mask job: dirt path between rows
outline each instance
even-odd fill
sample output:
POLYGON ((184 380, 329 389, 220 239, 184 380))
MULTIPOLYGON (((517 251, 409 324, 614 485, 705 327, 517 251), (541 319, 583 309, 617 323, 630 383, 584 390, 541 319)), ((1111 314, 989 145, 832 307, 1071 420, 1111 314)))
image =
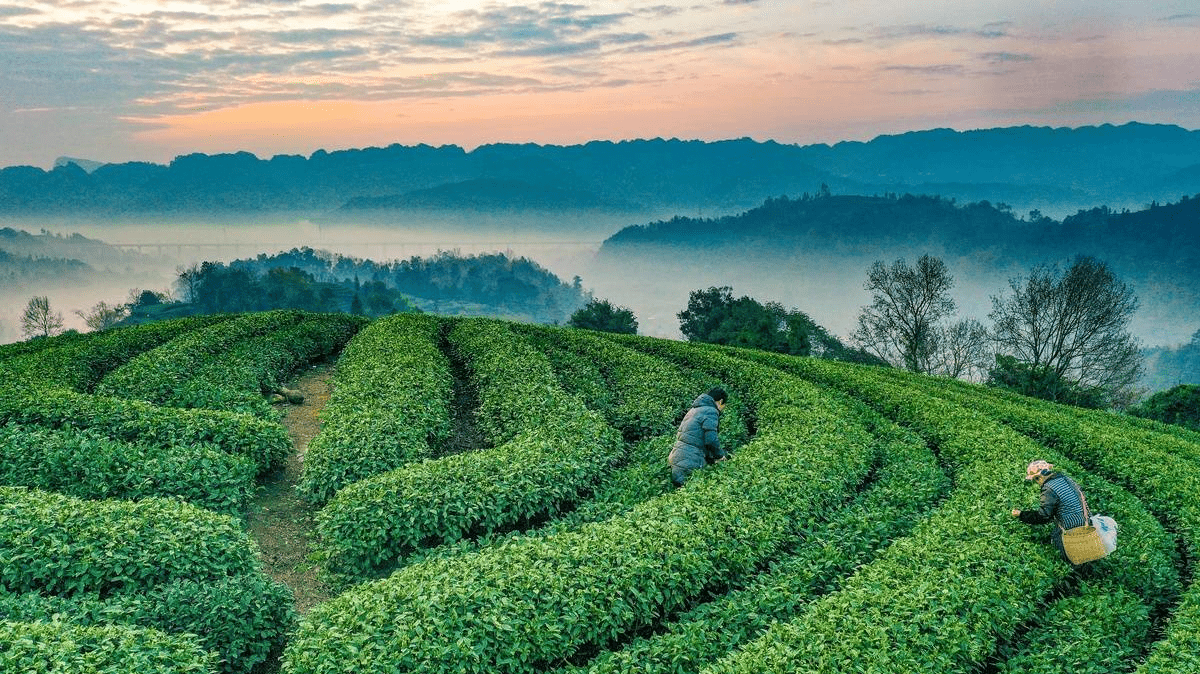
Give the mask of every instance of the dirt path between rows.
POLYGON ((308 560, 310 535, 314 528, 314 518, 317 508, 306 503, 297 495, 295 487, 301 476, 302 458, 310 441, 320 429, 319 413, 328 403, 333 364, 327 363, 314 366, 306 370, 288 387, 300 391, 304 397, 303 404, 294 405, 282 404, 285 415, 282 421, 292 439, 294 450, 283 467, 275 470, 264 479, 247 521, 247 528, 260 547, 265 572, 271 577, 289 586, 294 593, 297 612, 303 615, 314 605, 332 597, 331 591, 317 579, 314 564, 308 560))

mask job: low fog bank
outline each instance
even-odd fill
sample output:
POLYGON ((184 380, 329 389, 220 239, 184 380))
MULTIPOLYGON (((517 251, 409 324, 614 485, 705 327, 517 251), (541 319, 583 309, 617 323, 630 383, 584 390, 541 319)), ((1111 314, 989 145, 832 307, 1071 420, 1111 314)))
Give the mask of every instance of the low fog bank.
POLYGON ((642 334, 677 339, 681 338, 677 313, 687 308, 689 292, 714 286, 732 286, 734 297, 748 295, 762 302, 775 301, 790 309, 799 309, 845 342, 854 329, 860 309, 872 299, 863 286, 871 263, 878 260, 892 261, 901 256, 911 261, 926 253, 942 257, 957 279, 952 293, 962 317, 975 317, 984 321, 991 305, 989 297, 1019 269, 993 266, 988 258, 953 258, 936 249, 914 248, 872 252, 813 253, 781 256, 766 251, 756 254, 692 252, 676 251, 668 254, 606 255, 597 258, 583 276, 585 285, 597 294, 634 310, 642 334))
MULTIPOLYGON (((711 252, 679 249, 631 254, 601 254, 581 273, 586 289, 634 311, 642 334, 677 339, 681 338, 677 313, 686 308, 690 291, 716 286, 732 286, 734 297, 748 295, 761 302, 773 301, 802 311, 847 343, 861 309, 872 301, 864 287, 870 267, 876 260, 889 264, 902 257, 912 265, 924 253, 943 259, 955 282, 950 294, 957 304, 956 318, 974 318, 989 326, 993 296, 1011 294, 1010 279, 1026 276, 1035 265, 1046 263, 1067 266, 1071 260, 1004 260, 986 251, 968 255, 950 252, 938 244, 913 245, 873 250, 810 251, 792 255, 767 250, 748 252, 711 252)), ((1131 322, 1130 330, 1147 347, 1186 344, 1200 326, 1200 294, 1171 276, 1180 270, 1113 268, 1119 277, 1132 286, 1141 303, 1131 322)))
MULTIPOLYGON (((125 302, 133 288, 173 293, 178 269, 207 260, 224 262, 305 247, 381 262, 428 256, 444 251, 468 254, 503 252, 532 259, 568 283, 578 275, 586 291, 635 311, 641 334, 680 339, 678 312, 686 308, 689 292, 714 286, 731 286, 735 296, 748 295, 762 302, 772 301, 803 311, 844 341, 854 329, 859 311, 871 299, 863 287, 871 263, 903 257, 911 262, 926 253, 943 258, 954 277, 958 317, 972 317, 989 324, 990 296, 1007 292, 1009 279, 1026 273, 1037 261, 1005 261, 984 252, 962 257, 934 244, 877 249, 864 246, 786 254, 773 251, 716 254, 702 249, 673 250, 663 254, 596 255, 602 241, 625 226, 648 221, 640 216, 566 215, 410 216, 383 221, 333 224, 316 219, 278 217, 252 225, 227 222, 161 222, 33 221, 0 224, 35 233, 45 229, 65 235, 76 233, 113 244, 132 254, 119 268, 94 264, 97 273, 86 281, 65 284, 51 277, 0 285, 0 342, 20 340, 21 314, 32 295, 48 295, 53 310, 62 313, 66 328, 85 329, 75 310, 87 311, 101 301, 113 304, 125 302)), ((1135 288, 1141 303, 1131 329, 1147 347, 1184 344, 1200 326, 1196 308, 1200 303, 1195 291, 1175 278, 1181 270, 1115 270, 1135 288)))
POLYGON ((0 226, 40 236, 39 248, 10 251, 18 255, 57 259, 79 259, 92 268, 63 279, 53 274, 12 278, 13 270, 0 267, 0 344, 22 339, 21 318, 30 297, 47 295, 53 312, 62 314, 65 329, 87 330, 77 312, 89 310, 102 300, 110 305, 128 302, 131 289, 150 290, 174 296, 178 270, 206 261, 226 262, 307 247, 345 256, 387 262, 451 252, 466 255, 500 252, 536 261, 568 283, 590 263, 604 238, 634 222, 609 214, 571 214, 554 216, 542 214, 484 215, 411 214, 356 223, 342 222, 333 224, 316 219, 292 218, 279 214, 252 223, 215 220, 211 222, 162 220, 122 221, 48 219, 2 220, 0 226), (73 234, 104 242, 109 246, 69 246, 73 234))

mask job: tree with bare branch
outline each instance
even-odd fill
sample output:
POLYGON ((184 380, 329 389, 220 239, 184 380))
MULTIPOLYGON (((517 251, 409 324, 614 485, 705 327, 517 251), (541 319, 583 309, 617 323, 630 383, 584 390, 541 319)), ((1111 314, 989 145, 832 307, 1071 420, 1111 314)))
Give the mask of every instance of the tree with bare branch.
POLYGON ((62 314, 51 310, 50 303, 47 296, 36 296, 31 298, 22 316, 22 327, 24 335, 27 339, 34 337, 48 337, 60 332, 64 325, 62 314))
POLYGON ((117 324, 127 316, 129 311, 128 305, 109 305, 103 301, 99 301, 90 311, 76 310, 76 314, 82 318, 87 326, 93 331, 99 331, 107 329, 117 324))
POLYGON ((851 337, 861 348, 891 364, 914 372, 936 373, 938 365, 938 345, 941 330, 940 322, 955 311, 955 303, 948 294, 954 283, 944 261, 925 254, 911 268, 902 257, 889 266, 877 260, 870 269, 865 287, 873 296, 872 304, 862 309, 858 319, 858 327, 851 337))
MULTIPOLYGON (((1004 362, 1020 364, 1035 381, 1063 382, 1085 392, 1095 392, 1106 405, 1119 405, 1132 400, 1142 367, 1137 340, 1129 333, 1128 325, 1139 304, 1133 290, 1113 273, 1106 264, 1091 257, 1078 257, 1065 272, 1044 265, 1034 268, 1028 277, 1009 280, 1011 293, 1003 297, 993 296, 993 331, 999 353, 1011 357, 1004 362)), ((1054 399, 1055 395, 1039 395, 1038 390, 1025 392, 1054 399)), ((1057 385, 1047 391, 1065 390, 1057 385)))
POLYGON ((978 381, 983 379, 994 358, 990 333, 981 322, 973 318, 966 318, 939 329, 936 342, 932 350, 935 358, 932 373, 950 377, 978 381))

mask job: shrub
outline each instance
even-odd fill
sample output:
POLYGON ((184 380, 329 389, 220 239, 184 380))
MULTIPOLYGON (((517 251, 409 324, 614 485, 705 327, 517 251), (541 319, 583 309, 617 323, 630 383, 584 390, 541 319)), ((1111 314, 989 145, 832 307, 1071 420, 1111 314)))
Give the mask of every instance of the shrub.
POLYGON ((157 630, 120 625, 80 626, 57 622, 53 623, 0 621, 0 641, 5 647, 0 650, 0 671, 28 673, 79 674, 125 674, 132 671, 141 674, 183 674, 214 672, 214 658, 189 635, 167 635, 157 630))
POLYGON ((306 450, 304 468, 298 491, 310 502, 325 504, 344 486, 430 456, 433 448, 443 442, 450 432, 450 406, 453 393, 449 362, 439 349, 441 322, 436 317, 420 314, 399 314, 375 322, 354 336, 340 356, 332 383, 333 392, 322 414, 323 426, 306 450))
POLYGON ((255 466, 248 458, 226 454, 217 449, 202 445, 167 448, 143 446, 110 439, 93 431, 70 429, 53 429, 9 423, 0 427, 0 485, 23 486, 89 499, 115 498, 133 500, 154 496, 176 496, 195 505, 226 514, 242 515, 246 510, 254 490, 255 466))
POLYGON ((62 621, 81 626, 118 624, 153 628, 171 634, 192 635, 203 648, 218 656, 219 671, 231 674, 247 674, 273 652, 282 648, 294 627, 296 618, 291 590, 259 573, 223 577, 208 581, 179 579, 155 587, 142 594, 117 594, 104 598, 86 594, 68 598, 41 595, 33 592, 14 594, 0 592, 0 620, 35 622, 62 621))
POLYGON ((69 596, 81 593, 97 593, 104 596, 114 592, 140 591, 174 579, 210 580, 258 570, 257 548, 237 520, 171 499, 149 498, 138 502, 116 501, 84 501, 68 496, 14 487, 0 487, 0 586, 12 592, 34 591, 69 596))

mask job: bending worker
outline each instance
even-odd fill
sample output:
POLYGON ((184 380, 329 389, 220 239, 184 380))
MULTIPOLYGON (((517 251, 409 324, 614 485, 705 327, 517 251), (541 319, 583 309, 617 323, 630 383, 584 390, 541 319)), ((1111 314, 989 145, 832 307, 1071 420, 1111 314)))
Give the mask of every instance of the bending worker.
POLYGON ((1057 524, 1052 533, 1052 541, 1064 559, 1071 563, 1064 547, 1062 536, 1064 530, 1083 526, 1088 523, 1087 508, 1083 493, 1076 482, 1061 472, 1055 470, 1053 465, 1043 460, 1036 460, 1028 464, 1025 479, 1036 482, 1041 488, 1040 507, 1036 510, 1023 511, 1018 509, 1013 509, 1011 514, 1027 524, 1042 524, 1053 521, 1057 524))
POLYGON ((672 473, 672 480, 675 486, 682 486, 692 472, 708 464, 727 459, 731 454, 722 448, 718 435, 719 415, 724 409, 727 398, 726 392, 721 387, 715 387, 697 397, 681 422, 674 445, 668 458, 672 473))

